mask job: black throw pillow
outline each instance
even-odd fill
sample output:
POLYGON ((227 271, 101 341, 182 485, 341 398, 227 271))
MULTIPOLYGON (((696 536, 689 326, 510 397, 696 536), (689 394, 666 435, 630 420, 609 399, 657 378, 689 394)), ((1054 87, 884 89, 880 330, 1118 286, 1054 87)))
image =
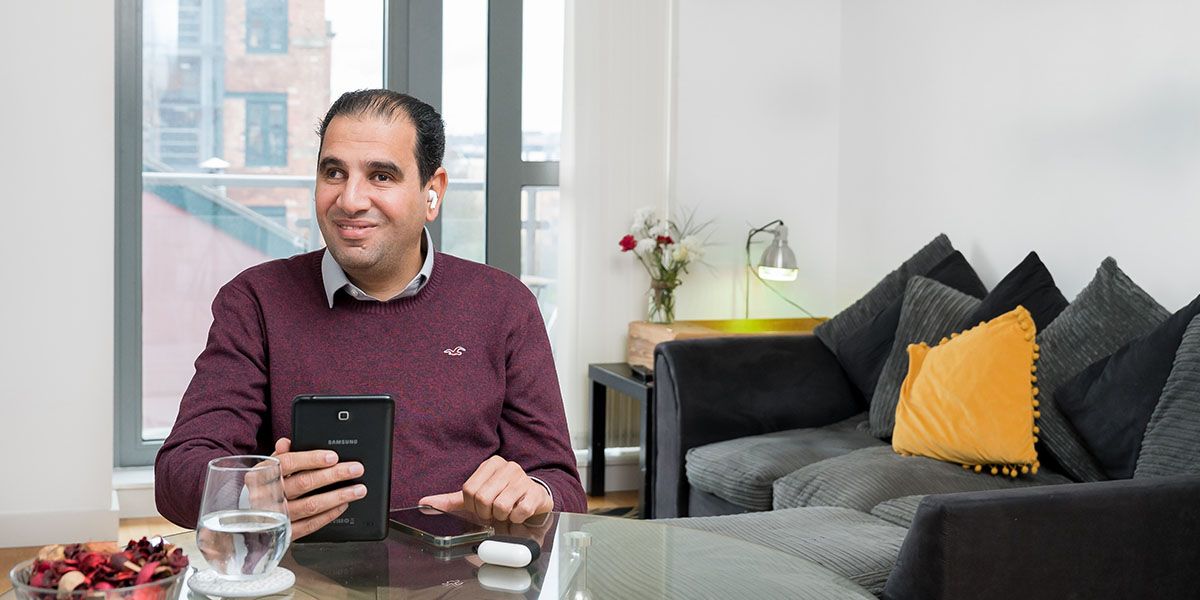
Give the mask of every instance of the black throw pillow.
MULTIPOLYGON (((861 326, 847 335, 839 343, 836 355, 850 379, 868 401, 871 399, 885 363, 893 345, 903 302, 902 296, 861 326)), ((986 288, 961 252, 955 251, 933 267, 924 276, 963 293, 979 298, 987 294, 986 288)))
POLYGON ((1019 305, 1024 307, 1030 312, 1038 331, 1041 331, 1068 306, 1068 302, 1056 285, 1052 276, 1040 259, 1036 252, 1031 252, 997 284, 993 290, 984 297, 981 304, 962 326, 966 328, 991 320, 1014 309, 1019 305))
POLYGON ((1098 461, 1108 476, 1115 479, 1127 479, 1133 476, 1146 427, 1162 393, 1186 328, 1193 318, 1200 314, 1200 296, 1150 332, 1126 344, 1110 356, 1099 360, 1077 375, 1054 394, 1054 401, 1098 461))

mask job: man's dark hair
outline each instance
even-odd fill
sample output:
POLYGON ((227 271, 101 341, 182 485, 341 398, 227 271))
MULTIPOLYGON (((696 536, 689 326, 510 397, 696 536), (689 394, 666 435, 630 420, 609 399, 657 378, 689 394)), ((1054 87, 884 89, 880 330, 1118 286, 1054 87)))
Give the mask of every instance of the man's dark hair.
POLYGON ((368 89, 343 93, 333 104, 321 122, 317 131, 322 147, 326 130, 333 118, 338 116, 357 117, 371 116, 391 120, 403 115, 413 123, 417 133, 414 153, 422 186, 426 184, 442 163, 445 147, 445 127, 441 115, 431 106, 412 96, 384 89, 368 89))

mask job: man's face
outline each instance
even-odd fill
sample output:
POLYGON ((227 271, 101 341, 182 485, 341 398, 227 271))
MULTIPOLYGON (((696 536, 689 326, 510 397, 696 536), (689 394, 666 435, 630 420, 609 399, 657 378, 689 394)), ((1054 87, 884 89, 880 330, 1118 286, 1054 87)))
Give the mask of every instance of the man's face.
MULTIPOLYGON (((402 117, 390 121, 373 116, 337 116, 328 124, 318 160, 315 199, 318 224, 328 248, 339 264, 350 276, 377 281, 402 274, 407 262, 420 261, 420 244, 424 224, 437 216, 438 209, 430 209, 426 189, 421 183, 415 156, 416 130, 409 119, 402 117)), ((444 171, 440 169, 432 182, 441 198, 445 183, 444 171)))

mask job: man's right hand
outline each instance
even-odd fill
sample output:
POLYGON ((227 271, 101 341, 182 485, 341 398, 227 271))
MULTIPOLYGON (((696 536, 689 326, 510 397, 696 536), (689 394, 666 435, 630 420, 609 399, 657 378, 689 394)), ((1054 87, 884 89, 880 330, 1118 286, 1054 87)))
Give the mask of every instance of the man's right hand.
POLYGON ((297 499, 312 491, 335 483, 360 477, 363 473, 363 466, 357 462, 338 463, 338 457, 333 451, 319 450, 292 452, 290 438, 281 438, 276 442, 274 456, 279 459, 282 471, 284 492, 288 502, 288 512, 292 527, 292 539, 299 539, 319 529, 335 519, 346 510, 350 502, 364 498, 367 492, 366 487, 360 484, 297 499))

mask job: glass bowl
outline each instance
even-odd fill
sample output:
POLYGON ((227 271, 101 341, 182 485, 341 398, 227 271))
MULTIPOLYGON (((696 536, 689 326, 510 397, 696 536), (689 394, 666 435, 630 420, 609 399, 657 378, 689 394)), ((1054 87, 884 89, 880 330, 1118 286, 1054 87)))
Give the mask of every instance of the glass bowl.
POLYGON ((188 568, 173 576, 139 585, 108 590, 91 590, 67 592, 60 593, 57 589, 38 588, 28 585, 30 572, 35 559, 30 559, 16 565, 9 574, 15 596, 19 600, 57 600, 61 599, 78 600, 88 599, 123 600, 174 600, 179 597, 188 568))

